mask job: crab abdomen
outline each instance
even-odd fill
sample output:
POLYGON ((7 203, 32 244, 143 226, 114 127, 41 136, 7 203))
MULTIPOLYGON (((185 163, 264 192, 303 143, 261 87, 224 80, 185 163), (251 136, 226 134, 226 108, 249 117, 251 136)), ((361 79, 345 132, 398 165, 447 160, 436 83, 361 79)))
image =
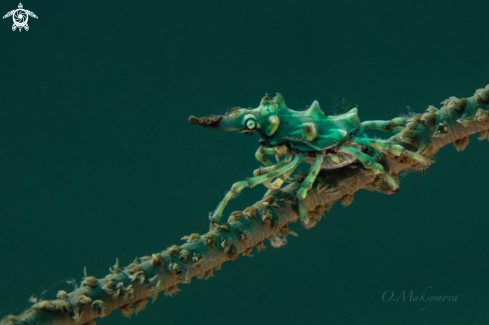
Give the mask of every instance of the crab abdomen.
MULTIPOLYGON (((343 152, 335 153, 330 152, 323 154, 324 159, 320 169, 335 169, 343 167, 348 165, 352 163, 357 160, 353 155, 343 152)), ((315 157, 304 157, 304 162, 312 166, 315 162, 315 157)))

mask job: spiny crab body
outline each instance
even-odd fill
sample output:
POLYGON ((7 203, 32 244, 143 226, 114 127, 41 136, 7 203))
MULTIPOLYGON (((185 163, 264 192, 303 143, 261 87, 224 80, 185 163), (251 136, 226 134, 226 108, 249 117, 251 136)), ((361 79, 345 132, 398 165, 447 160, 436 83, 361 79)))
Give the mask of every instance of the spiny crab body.
MULTIPOLYGON (((192 123, 206 127, 227 131, 236 131, 250 134, 257 131, 262 137, 261 143, 263 147, 272 147, 286 145, 292 149, 296 149, 302 152, 311 152, 324 151, 324 160, 321 168, 332 169, 342 167, 356 160, 355 156, 342 152, 335 152, 334 148, 345 140, 361 126, 357 108, 353 108, 349 112, 334 116, 329 116, 322 111, 318 102, 314 101, 306 111, 295 111, 285 106, 284 99, 280 93, 272 100, 266 95, 257 108, 236 108, 224 115, 200 118, 190 117, 192 123)), ((305 162, 312 161, 306 158, 305 162)))
POLYGON ((194 124, 223 131, 234 131, 250 134, 256 132, 261 135, 260 146, 255 157, 266 166, 254 171, 254 177, 234 184, 214 213, 211 220, 218 223, 227 202, 245 187, 252 187, 262 183, 270 189, 280 188, 284 181, 303 160, 312 166, 297 192, 301 221, 307 225, 309 218, 301 203, 321 169, 337 169, 358 160, 367 168, 372 170, 383 179, 392 192, 398 192, 398 182, 384 170, 383 166, 365 152, 368 147, 398 156, 402 154, 407 155, 425 165, 429 163, 428 159, 420 154, 406 150, 401 146, 386 140, 379 140, 368 138, 364 131, 369 128, 387 131, 406 124, 406 118, 398 118, 388 121, 360 121, 357 108, 335 116, 329 116, 322 111, 318 102, 314 101, 308 109, 303 111, 296 111, 286 107, 282 94, 278 94, 271 100, 266 94, 257 108, 236 108, 224 115, 198 118, 191 116, 189 120, 194 124), (266 156, 273 155, 285 158, 274 164, 266 156))

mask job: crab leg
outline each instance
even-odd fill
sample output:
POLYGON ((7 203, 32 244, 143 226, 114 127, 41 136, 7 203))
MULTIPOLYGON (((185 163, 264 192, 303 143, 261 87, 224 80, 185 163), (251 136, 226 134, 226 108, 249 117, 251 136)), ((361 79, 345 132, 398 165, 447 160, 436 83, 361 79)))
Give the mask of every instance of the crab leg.
POLYGON ((273 165, 273 164, 268 158, 266 155, 271 155, 275 154, 275 148, 265 148, 260 146, 257 150, 255 154, 256 159, 261 162, 266 166, 268 167, 273 165))
POLYGON ((307 192, 311 189, 314 182, 321 168, 321 167, 323 160, 323 156, 320 152, 316 154, 316 159, 315 163, 302 183, 300 188, 297 193, 297 197, 301 200, 305 199, 307 192))
MULTIPOLYGON (((275 155, 278 160, 281 155, 285 155, 286 157, 284 161, 289 162, 291 158, 291 154, 288 152, 288 148, 285 146, 279 146, 281 147, 269 148, 259 147, 255 154, 256 159, 261 162, 267 167, 263 168, 259 168, 253 172, 254 176, 262 175, 270 172, 282 166, 281 161, 275 165, 270 161, 266 155, 275 155)), ((283 182, 283 179, 280 183, 277 179, 273 184, 269 181, 262 183, 270 190, 280 188, 283 182)), ((284 177, 288 177, 288 175, 284 175, 284 177)), ((282 178, 282 176, 279 177, 282 178)))
MULTIPOLYGON (((256 152, 255 155, 256 159, 261 162, 267 167, 273 167, 273 163, 270 161, 266 155, 270 155, 275 154, 275 148, 265 148, 260 146, 256 152)), ((267 181, 262 184, 269 189, 273 189, 273 186, 270 181, 267 181)), ((258 172, 258 174, 256 174, 258 170, 253 171, 254 176, 257 176, 265 173, 258 172)))
POLYGON ((292 180, 292 177, 291 179, 290 174, 292 174, 294 170, 289 170, 289 171, 281 175, 275 180, 271 183, 272 186, 267 191, 265 195, 268 195, 274 189, 280 189, 285 180, 288 179, 292 180))
POLYGON ((396 156, 404 155, 409 157, 419 162, 425 166, 429 164, 430 160, 421 154, 405 149, 401 146, 393 143, 387 140, 381 140, 366 138, 353 137, 351 140, 352 142, 357 144, 371 147, 384 153, 390 152, 396 156))
MULTIPOLYGON (((276 152, 275 153, 276 158, 278 159, 278 157, 283 156, 281 155, 285 156, 285 160, 288 162, 292 159, 292 155, 289 151, 288 147, 284 145, 285 146, 280 146, 275 148, 276 152)), ((288 176, 293 173, 293 170, 289 170, 288 172, 284 173, 277 178, 272 184, 272 188, 280 188, 280 187, 284 182, 286 179, 292 180, 292 178, 288 176)))
POLYGON ((287 163, 288 163, 287 159, 283 159, 276 164, 268 167, 261 167, 255 170, 254 169, 253 175, 256 176, 264 175, 276 170, 280 168, 286 164, 287 163))
POLYGON ((375 129, 383 131, 388 131, 398 126, 402 126, 406 125, 407 122, 405 118, 401 117, 398 117, 391 120, 381 120, 365 121, 361 123, 361 125, 365 130, 370 129, 375 129))
POLYGON ((268 155, 275 155, 278 161, 278 157, 285 155, 290 158, 290 154, 288 151, 288 147, 284 145, 280 146, 271 148, 265 148, 261 146, 258 149, 255 154, 256 159, 261 162, 267 167, 272 165, 273 163, 265 156, 268 155))
POLYGON ((292 161, 281 167, 267 174, 253 177, 246 179, 246 180, 237 182, 232 185, 231 189, 225 196, 221 202, 211 218, 212 222, 219 223, 221 217, 224 209, 227 204, 231 198, 235 195, 239 193, 246 187, 252 187, 270 180, 271 179, 279 176, 287 172, 296 168, 300 164, 303 159, 303 155, 299 153, 292 161))
POLYGON ((297 192, 297 197, 299 200, 299 210, 300 220, 305 224, 309 224, 309 216, 302 202, 305 198, 309 189, 311 189, 313 184, 316 179, 318 174, 321 169, 321 167, 323 160, 323 155, 320 153, 316 153, 316 159, 315 163, 304 180, 301 184, 301 188, 297 192))
POLYGON ((365 168, 371 169, 376 175, 381 175, 387 183, 391 189, 395 192, 397 192, 399 188, 398 184, 392 176, 386 173, 382 165, 376 162, 374 158, 368 155, 353 147, 345 146, 339 146, 338 151, 348 153, 354 156, 363 164, 365 168))

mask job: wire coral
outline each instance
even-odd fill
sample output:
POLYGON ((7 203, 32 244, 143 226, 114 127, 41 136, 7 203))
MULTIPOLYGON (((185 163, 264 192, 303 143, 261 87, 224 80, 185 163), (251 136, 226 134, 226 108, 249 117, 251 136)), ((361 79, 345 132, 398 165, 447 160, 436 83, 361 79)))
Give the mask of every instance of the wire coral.
MULTIPOLYGON (((122 269, 117 262, 110 270, 110 274, 101 279, 86 275, 79 288, 69 293, 62 291, 58 292, 57 299, 38 301, 20 315, 10 315, 1 320, 0 325, 35 324, 94 324, 97 317, 107 317, 113 310, 120 309, 123 315, 128 317, 143 310, 147 306, 149 296, 155 300, 160 292, 171 296, 179 290, 178 284, 189 283, 192 278, 208 279, 225 261, 236 259, 241 255, 250 255, 254 247, 261 250, 267 238, 274 247, 283 246, 287 235, 295 235, 288 225, 299 218, 299 204, 294 198, 303 178, 299 174, 296 181, 281 189, 272 190, 259 201, 243 210, 232 212, 227 221, 212 225, 213 229, 202 235, 194 233, 184 237, 187 242, 180 246, 174 245, 160 252, 137 259, 122 269)), ((440 109, 430 105, 426 111, 408 118, 405 125, 394 128, 395 134, 389 139, 405 149, 432 158, 438 150, 451 142, 460 151, 468 145, 470 135, 480 132, 479 140, 489 139, 489 85, 482 89, 478 89, 472 97, 459 99, 452 96, 443 102, 440 109)), ((329 170, 321 170, 303 202, 310 219, 305 225, 308 229, 314 226, 335 202, 339 201, 345 206, 351 204, 356 190, 365 189, 390 194, 391 190, 379 175, 356 161, 341 168, 329 170)), ((382 152, 374 148, 369 148, 369 153, 385 170, 392 178, 397 179, 400 171, 415 171, 427 168, 409 156, 382 152)))

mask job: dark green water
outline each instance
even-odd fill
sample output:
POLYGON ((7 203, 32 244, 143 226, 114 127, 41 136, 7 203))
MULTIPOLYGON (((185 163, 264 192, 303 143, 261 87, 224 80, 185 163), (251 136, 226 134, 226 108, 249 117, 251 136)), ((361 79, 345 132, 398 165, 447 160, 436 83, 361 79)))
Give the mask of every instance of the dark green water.
MULTIPOLYGON (((289 107, 299 109, 318 99, 324 111, 331 112, 333 101, 343 98, 358 106, 361 119, 389 119, 411 110, 418 113, 450 96, 465 97, 489 83, 487 1, 421 1, 417 2, 367 1, 138 1, 97 2, 56 0, 23 2, 24 8, 35 12, 40 19, 29 18, 30 31, 11 32, 11 17, 0 23, 0 219, 0 317, 23 311, 31 294, 39 295, 58 281, 82 277, 84 265, 92 276, 103 277, 118 256, 124 266, 137 257, 160 251, 193 232, 204 233, 208 228, 207 213, 213 210, 231 184, 250 175, 259 164, 254 158, 258 138, 214 132, 190 124, 187 117, 222 113, 233 106, 257 106, 264 93, 282 92, 289 107)), ((224 264, 217 276, 207 281, 195 280, 172 298, 162 296, 135 319, 125 319, 117 311, 97 324, 267 324, 489 324, 489 244, 488 235, 489 143, 473 139, 465 151, 459 154, 451 144, 438 153, 436 163, 425 172, 402 177, 401 192, 390 196, 364 191, 358 192, 351 207, 335 206, 317 226, 308 232, 295 223, 294 228, 300 235, 282 249, 269 248, 250 259, 245 257, 224 264), (428 303, 381 300, 385 291, 418 295, 428 289, 428 295, 458 295, 458 302, 428 303)), ((261 197, 264 188, 248 189, 227 208, 228 212, 246 207, 261 197)), ((15 1, 1 1, 0 10, 5 13, 18 7, 15 1)), ((57 285, 44 296, 50 298, 66 285, 57 285)))

